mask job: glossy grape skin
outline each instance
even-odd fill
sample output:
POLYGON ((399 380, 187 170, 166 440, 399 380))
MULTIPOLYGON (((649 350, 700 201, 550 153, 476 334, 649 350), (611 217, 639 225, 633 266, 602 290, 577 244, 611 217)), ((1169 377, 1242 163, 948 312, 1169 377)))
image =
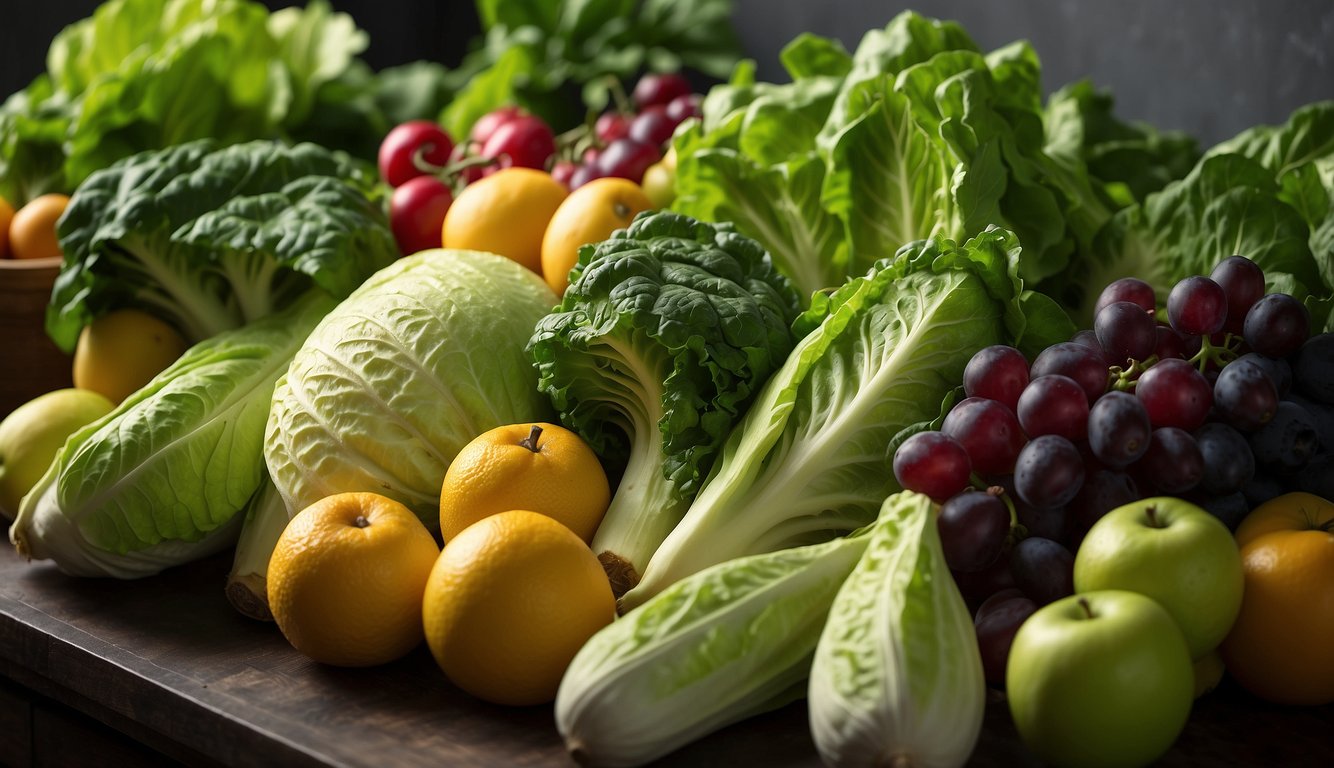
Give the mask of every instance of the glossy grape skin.
POLYGON ((1057 374, 1050 374, 1033 379, 1020 397, 1016 413, 1023 430, 1030 438, 1045 435, 1058 435, 1073 440, 1083 439, 1086 434, 1089 409, 1087 397, 1082 387, 1074 379, 1057 374))
POLYGON ((1129 360, 1145 360, 1152 354, 1156 344, 1156 322, 1153 315, 1132 302, 1112 302, 1095 315, 1094 328, 1107 360, 1116 365, 1127 365, 1129 360))
POLYGON ((676 98, 691 93, 691 87, 688 80, 678 73, 647 73, 639 78, 632 91, 631 97, 635 105, 641 110, 654 105, 666 105, 676 98))
POLYGON ((596 121, 594 127, 594 133, 599 142, 604 145, 628 135, 631 120, 631 116, 618 112, 611 111, 601 114, 596 121))
POLYGON ((1286 359, 1274 359, 1256 352, 1248 352, 1238 357, 1234 362, 1245 362, 1259 366, 1274 385, 1277 394, 1280 399, 1285 398, 1292 388, 1293 373, 1292 368, 1286 359))
POLYGON ((899 483, 906 489, 921 493, 939 501, 947 499, 962 491, 967 486, 972 468, 967 452, 957 440, 939 431, 927 431, 912 435, 897 448, 893 461, 893 472, 899 483))
POLYGON ((1173 287, 1167 300, 1167 311, 1170 326, 1181 333, 1191 335, 1210 335, 1222 329, 1228 313, 1228 298, 1222 287, 1207 277, 1196 275, 1183 278, 1173 287))
POLYGON ((1308 339, 1310 327, 1309 313, 1301 302, 1287 294, 1273 293, 1261 297, 1247 313, 1243 325, 1243 335, 1251 349, 1273 358, 1283 358, 1297 351, 1308 339))
POLYGON ((1070 341, 1090 348, 1097 353, 1100 357, 1103 356, 1103 350, 1101 344, 1098 340, 1095 332, 1091 329, 1082 329, 1073 334, 1070 341))
POLYGON ((943 421, 941 431, 953 437, 963 445, 969 456, 974 471, 984 475, 1010 473, 1020 450, 1026 441, 1026 437, 1014 412, 998 401, 977 397, 969 397, 954 405, 943 421))
POLYGON ((647 144, 657 146, 666 143, 671 137, 678 123, 667 115, 665 106, 655 106, 645 110, 632 119, 627 136, 632 139, 647 144))
POLYGON ((608 176, 597 164, 584 164, 575 169, 571 175, 569 181, 569 188, 572 190, 577 189, 590 182, 596 179, 608 176))
POLYGON ((1228 307, 1224 327, 1225 331, 1235 334, 1242 333, 1245 316, 1253 304, 1264 295, 1265 283, 1263 272, 1255 263, 1239 255, 1234 255, 1220 261, 1211 272, 1210 278, 1224 290, 1228 307))
POLYGON ((1108 367, 1102 354, 1085 345, 1075 342, 1058 342, 1045 349, 1037 355, 1030 368, 1029 376, 1032 380, 1044 375, 1057 374, 1066 376, 1077 382, 1084 391, 1090 405, 1107 390, 1109 379, 1108 367))
POLYGON ((1067 507, 1066 518, 1067 523, 1061 539, 1074 551, 1095 522, 1109 511, 1142 498, 1137 484, 1127 473, 1108 469, 1098 469, 1087 474, 1079 491, 1067 507))
POLYGON ((1015 581, 1009 565, 1008 551, 1000 556, 991 566, 976 572, 959 572, 951 571, 951 575, 970 609, 975 611, 986 599, 1003 590, 1015 588, 1015 581))
POLYGON ((1254 456, 1245 437, 1231 426, 1218 422, 1208 422, 1193 434, 1201 452, 1204 470, 1197 490, 1212 496, 1221 496, 1237 492, 1252 478, 1255 472, 1254 456))
POLYGON ((1012 410, 1016 410, 1019 397, 1030 380, 1028 360, 1017 349, 1003 345, 993 345, 984 348, 975 353, 966 365, 963 376, 964 393, 969 397, 981 397, 999 401, 1012 410))
POLYGON ((974 623, 985 679, 988 685, 1004 687, 1009 653, 1016 633, 1029 616, 1036 612, 1039 606, 1017 588, 1010 588, 996 593, 984 601, 975 614, 974 623))
POLYGON ((1221 370, 1213 388, 1215 409, 1228 424, 1244 432, 1254 431, 1270 421, 1274 416, 1279 400, 1275 384, 1258 364, 1238 359, 1227 365, 1221 370))
POLYGON ((1191 490, 1199 484, 1204 472, 1203 457, 1195 438, 1184 429, 1169 426, 1156 429, 1152 433, 1148 449, 1137 465, 1138 472, 1149 480, 1157 491, 1167 494, 1178 494, 1191 490))
POLYGON ((1151 434, 1150 416, 1141 401, 1134 395, 1119 391, 1109 393, 1098 399, 1090 410, 1088 421, 1089 444, 1094 454, 1103 465, 1112 468, 1122 468, 1138 460, 1148 448, 1151 434))
POLYGON ((968 572, 981 571, 994 563, 1003 551, 1010 528, 1010 512, 997 493, 988 491, 967 490, 949 498, 941 505, 937 518, 937 526, 947 566, 953 571, 968 572))
POLYGON ((608 145, 599 157, 596 165, 603 175, 628 179, 637 183, 641 183, 645 171, 662 157, 657 147, 627 137, 615 141, 608 145))
POLYGON ((1156 339, 1153 355, 1160 360, 1185 358, 1187 356, 1185 352, 1187 343, 1186 338, 1169 326, 1159 324, 1155 327, 1156 339))
POLYGON ((1016 494, 1026 503, 1039 508, 1048 508, 1065 506, 1074 498, 1083 482, 1085 473, 1084 462, 1078 450, 1070 440, 1057 435, 1043 435, 1029 441, 1021 451, 1016 463, 1014 480, 1016 494))
POLYGON ((1153 365, 1138 378, 1134 393, 1144 406, 1154 427, 1177 427, 1191 432, 1206 422, 1213 403, 1213 388, 1203 374, 1185 360, 1164 360, 1153 365))
POLYGON ((1256 462, 1290 472, 1300 471, 1321 448, 1315 419, 1306 409, 1294 402, 1285 400, 1279 402, 1273 419, 1248 437, 1256 462))
POLYGON ((1104 308, 1110 304, 1117 302, 1129 302, 1138 306, 1147 313, 1152 313, 1156 308, 1156 297, 1153 288, 1146 282, 1137 278, 1127 277, 1112 281, 1101 292, 1094 306, 1094 317, 1104 308))
POLYGON ((1019 542, 1010 553, 1010 566, 1017 587, 1027 596, 1040 606, 1045 605, 1074 593, 1073 578, 1074 556, 1069 550, 1058 542, 1038 537, 1029 537, 1019 542))
POLYGON ((666 115, 677 125, 692 117, 702 117, 702 95, 695 93, 689 93, 678 96, 670 101, 666 107, 666 115))

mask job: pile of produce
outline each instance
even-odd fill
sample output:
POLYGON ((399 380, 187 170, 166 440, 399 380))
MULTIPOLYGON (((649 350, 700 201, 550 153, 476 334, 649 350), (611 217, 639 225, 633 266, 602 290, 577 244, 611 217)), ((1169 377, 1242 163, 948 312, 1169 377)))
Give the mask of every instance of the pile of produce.
POLYGON ((426 644, 447 683, 492 704, 553 706, 554 726, 581 765, 640 765, 756 714, 805 698, 815 750, 826 764, 965 765, 979 742, 986 707, 1005 706, 1028 750, 1054 765, 1147 765, 1173 747, 1197 699, 1231 676, 1242 695, 1293 706, 1334 703, 1334 610, 1325 594, 1334 566, 1334 102, 1316 103, 1215 146, 1117 119, 1110 96, 1083 82, 1044 92, 1038 54, 1024 41, 984 53, 960 26, 904 11, 849 52, 839 42, 802 34, 781 52, 791 82, 763 83, 737 54, 720 0, 478 4, 487 35, 454 72, 426 63, 375 74, 357 60, 365 35, 323 3, 271 13, 245 0, 170 0, 170 15, 149 14, 149 0, 112 0, 53 42, 49 72, 0 108, 0 256, 62 258, 44 327, 74 358, 74 388, 44 394, 0 421, 0 502, 17 552, 75 575, 139 579, 232 548, 227 599, 319 664, 382 665, 426 644), (189 115, 161 107, 185 86, 216 98, 189 115), (731 79, 697 93, 683 70, 731 79))

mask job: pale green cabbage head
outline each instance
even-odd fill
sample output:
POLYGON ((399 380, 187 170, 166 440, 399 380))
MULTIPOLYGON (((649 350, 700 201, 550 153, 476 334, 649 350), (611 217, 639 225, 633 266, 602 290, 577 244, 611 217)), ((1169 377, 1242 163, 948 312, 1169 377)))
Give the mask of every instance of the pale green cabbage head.
POLYGON ((325 318, 311 334, 276 387, 265 436, 265 459, 290 515, 328 495, 349 491, 373 491, 406 504, 432 529, 438 527, 438 499, 445 470, 459 450, 481 433, 504 424, 551 419, 549 402, 537 389, 537 375, 524 349, 536 323, 557 301, 539 276, 502 256, 472 251, 431 250, 404 258, 375 274, 325 318))

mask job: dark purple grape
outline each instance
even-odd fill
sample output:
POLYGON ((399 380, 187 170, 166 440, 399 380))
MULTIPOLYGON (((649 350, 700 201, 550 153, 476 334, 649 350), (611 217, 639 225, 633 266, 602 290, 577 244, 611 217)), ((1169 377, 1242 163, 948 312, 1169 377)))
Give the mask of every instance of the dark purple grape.
POLYGON ((986 600, 977 610, 974 620, 976 634, 986 683, 993 686, 1004 686, 1009 653, 1016 633, 1029 616, 1036 612, 1039 606, 1016 588, 999 591, 986 600))
POLYGON ((966 572, 980 571, 993 564, 1003 551, 1010 528, 1010 511, 1000 497, 1001 490, 997 488, 995 493, 988 491, 966 490, 950 498, 943 503, 937 516, 937 526, 946 562, 951 570, 966 572))
POLYGON ((1009 565, 1008 551, 1000 556, 991 566, 976 572, 959 572, 951 571, 952 576, 970 610, 976 610, 986 599, 1003 590, 1015 588, 1015 581, 1009 565))
POLYGON ((1017 415, 1022 428, 1030 438, 1045 435, 1058 435, 1073 440, 1080 440, 1086 435, 1089 406, 1087 397, 1082 387, 1070 377, 1056 374, 1035 377, 1024 390, 1018 401, 1017 415))
POLYGON ((1295 352, 1307 341, 1310 328, 1309 314, 1303 304, 1288 294, 1275 293, 1262 296, 1246 314, 1242 334, 1251 349, 1274 358, 1283 358, 1295 352))
POLYGON ((1017 349, 1002 345, 993 345, 981 349, 971 357, 964 370, 963 381, 965 393, 968 397, 980 397, 999 401, 1014 411, 1021 393, 1029 382, 1028 360, 1017 349))
POLYGON ((1315 425, 1317 435, 1320 439, 1323 450, 1334 452, 1334 405, 1323 403, 1304 396, 1299 392, 1291 392, 1287 399, 1300 405, 1311 415, 1315 425))
POLYGON ((1286 359, 1274 359, 1256 352, 1248 352, 1238 357, 1235 362, 1245 361, 1259 366, 1274 385, 1277 394, 1280 399, 1285 398, 1291 389, 1293 375, 1291 366, 1286 359))
POLYGON ((1186 338, 1171 327, 1159 324, 1155 327, 1156 341, 1153 355, 1160 360, 1177 359, 1186 357, 1185 351, 1186 347, 1186 338))
POLYGON ((1045 605, 1074 593, 1073 580, 1074 555, 1058 542, 1038 537, 1029 537, 1019 542, 1011 552, 1009 561, 1016 585, 1027 596, 1040 606, 1045 605))
POLYGON ((1095 316, 1094 328, 1107 360, 1116 365, 1124 365, 1130 360, 1145 360, 1152 354, 1156 343, 1156 323, 1154 316, 1135 303, 1122 301, 1109 304, 1095 316))
POLYGON ((1067 527, 1063 534, 1063 541, 1067 543, 1070 549, 1075 550, 1094 523, 1111 510, 1138 500, 1141 496, 1136 483, 1128 473, 1106 469, 1099 469, 1087 474, 1081 489, 1067 507, 1067 527))
POLYGON ((1094 308, 1095 317, 1104 307, 1117 302, 1129 302, 1135 304, 1148 313, 1153 313, 1156 309, 1156 297, 1153 288, 1146 282, 1137 278, 1128 277, 1115 280, 1107 285, 1100 294, 1094 308))
POLYGON ((1074 498, 1084 479, 1085 472, 1084 463, 1079 451, 1071 441, 1058 435, 1044 435, 1031 440, 1021 451, 1016 463, 1014 478, 1016 494, 1026 503, 1038 508, 1051 508, 1064 506, 1074 498))
POLYGON ((1227 297, 1222 287, 1209 278, 1196 275, 1184 278, 1176 283, 1169 295, 1167 303, 1168 321, 1175 330, 1187 335, 1208 335, 1222 330, 1228 311, 1227 297))
POLYGON ((1088 437, 1091 450, 1101 463, 1110 468, 1122 468, 1138 460, 1148 448, 1151 431, 1149 414, 1140 400, 1135 396, 1124 392, 1114 391, 1101 397, 1093 405, 1088 416, 1088 437))
POLYGON ((1242 519, 1246 517, 1251 508, 1243 492, 1235 492, 1198 498, 1194 501, 1199 506, 1220 520, 1230 531, 1235 531, 1242 519))
POLYGON ((1213 389, 1206 377, 1186 360, 1162 360, 1141 374, 1135 385, 1135 395, 1145 407, 1152 425, 1156 427, 1170 426, 1192 431, 1204 423, 1213 404, 1213 389))
POLYGON ((1204 472, 1203 459, 1200 449, 1193 436, 1183 429, 1168 426, 1155 429, 1152 434, 1148 450, 1136 465, 1138 472, 1149 480, 1158 491, 1169 494, 1179 494, 1195 488, 1199 483, 1204 472))
MULTIPOLYGON (((1295 387, 1299 393, 1320 403, 1334 405, 1334 333, 1323 333, 1312 337, 1303 344, 1296 353, 1292 367, 1295 387)), ((1334 445, 1327 445, 1327 448, 1334 449, 1334 445)))
POLYGON ((1280 478, 1268 472, 1257 471, 1250 481, 1245 484, 1241 491, 1250 509, 1287 492, 1287 488, 1280 478))
POLYGON ((898 482, 906 489, 918 492, 937 500, 945 500, 963 490, 968 484, 971 466, 967 452, 957 440, 939 431, 927 431, 912 435, 897 448, 893 461, 893 471, 898 482))
POLYGON ((1016 507, 1016 517, 1019 524, 1023 526, 1028 535, 1058 540, 1062 540, 1068 528, 1066 507, 1038 508, 1028 504, 1016 496, 1013 500, 1016 507))
POLYGON ((631 119, 627 135, 630 139, 654 146, 659 146, 667 142, 671 137, 679 121, 673 121, 666 113, 666 106, 658 105, 646 109, 631 119))
POLYGON ((1059 342, 1045 349, 1036 356, 1029 372, 1030 379, 1036 379, 1041 376, 1055 374, 1066 376, 1077 382, 1084 391, 1090 405, 1107 390, 1109 375, 1108 367, 1102 354, 1085 345, 1074 342, 1059 342))
POLYGON ((1254 456, 1245 437, 1235 429, 1221 422, 1209 422, 1194 433, 1195 440, 1199 447, 1203 462, 1203 472, 1197 490, 1212 496, 1219 496, 1238 492, 1253 477, 1255 470, 1254 456))
POLYGON ((1014 462, 1026 439, 1017 417, 1012 410, 998 401, 979 397, 969 397, 954 405, 943 421, 941 431, 959 441, 968 453, 974 471, 984 475, 1009 473, 1013 471, 1014 462))
POLYGON ((648 167, 661 160, 661 154, 655 145, 642 142, 627 137, 613 141, 598 156, 595 164, 598 171, 607 176, 623 178, 639 183, 648 167))
POLYGON ((1302 469, 1318 451, 1320 447, 1315 418, 1303 407, 1294 402, 1285 400, 1279 402, 1273 419, 1249 436, 1251 449, 1257 463, 1290 472, 1302 469))
POLYGON ((1225 366, 1220 372, 1213 389, 1215 408, 1227 423, 1237 429, 1246 432, 1257 430, 1273 418, 1279 401, 1277 391, 1273 383, 1260 366, 1252 362, 1239 359, 1225 366))
POLYGON ((1242 333, 1245 316, 1253 304, 1265 294, 1265 280, 1262 270, 1253 262, 1239 255, 1234 255, 1221 260, 1211 273, 1210 278, 1222 288, 1226 294, 1228 307, 1224 330, 1234 334, 1242 333))
MULTIPOLYGON (((1091 329, 1085 329, 1077 331, 1071 338, 1070 341, 1090 348, 1102 358, 1103 352, 1101 344, 1098 340, 1095 332, 1091 329)), ((1103 367, 1107 367, 1105 361, 1103 367)))

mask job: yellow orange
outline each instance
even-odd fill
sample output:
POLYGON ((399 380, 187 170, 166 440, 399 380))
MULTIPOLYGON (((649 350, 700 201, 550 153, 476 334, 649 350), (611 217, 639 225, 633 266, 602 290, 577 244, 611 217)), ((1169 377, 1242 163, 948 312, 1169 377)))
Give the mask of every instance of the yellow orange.
POLYGON ((605 240, 616 230, 627 227, 638 213, 654 207, 641 186, 627 179, 608 177, 593 180, 574 190, 561 204, 547 225, 541 248, 541 265, 543 277, 559 298, 568 284, 568 274, 577 262, 580 246, 605 240))
POLYGON ((1229 674, 1246 689, 1264 699, 1282 704, 1315 705, 1334 702, 1334 603, 1334 503, 1307 493, 1289 493, 1260 505, 1245 518, 1235 534, 1241 549, 1245 581, 1241 612, 1220 649, 1229 674))
POLYGON ((503 169, 470 184, 460 192, 446 214, 442 227, 443 248, 487 251, 505 256, 540 274, 542 241, 547 224, 568 193, 565 187, 545 172, 529 168, 514 167, 503 169))
POLYGON ((188 347, 186 340, 170 325, 153 315, 136 309, 120 309, 99 317, 82 330, 75 349, 72 374, 74 386, 100 393, 117 404, 146 384, 183 354, 188 347))
POLYGON ((57 221, 64 212, 69 202, 68 196, 57 193, 49 193, 33 199, 13 213, 8 229, 10 257, 17 259, 37 259, 58 257, 62 255, 56 232, 57 221))
POLYGON ((324 498, 297 514, 286 526, 275 548, 267 571, 267 592, 270 609, 282 633, 296 649, 319 662, 340 666, 367 666, 383 664, 403 656, 421 643, 423 636, 421 608, 426 582, 439 552, 434 537, 406 506, 378 494, 350 491, 324 498))
POLYGON ((544 515, 525 510, 513 510, 484 518, 447 542, 431 572, 421 609, 428 646, 445 675, 456 685, 478 698, 498 704, 523 706, 547 703, 554 699, 560 680, 577 651, 592 635, 615 619, 616 605, 607 577, 592 550, 566 527, 544 515))
POLYGON ((609 482, 595 453, 578 435, 558 425, 547 423, 520 423, 493 428, 474 439, 458 453, 447 469, 440 495, 440 523, 442 539, 448 542, 469 526, 487 516, 515 509, 527 509, 549 516, 572 530, 583 541, 590 542, 610 502, 609 482))

